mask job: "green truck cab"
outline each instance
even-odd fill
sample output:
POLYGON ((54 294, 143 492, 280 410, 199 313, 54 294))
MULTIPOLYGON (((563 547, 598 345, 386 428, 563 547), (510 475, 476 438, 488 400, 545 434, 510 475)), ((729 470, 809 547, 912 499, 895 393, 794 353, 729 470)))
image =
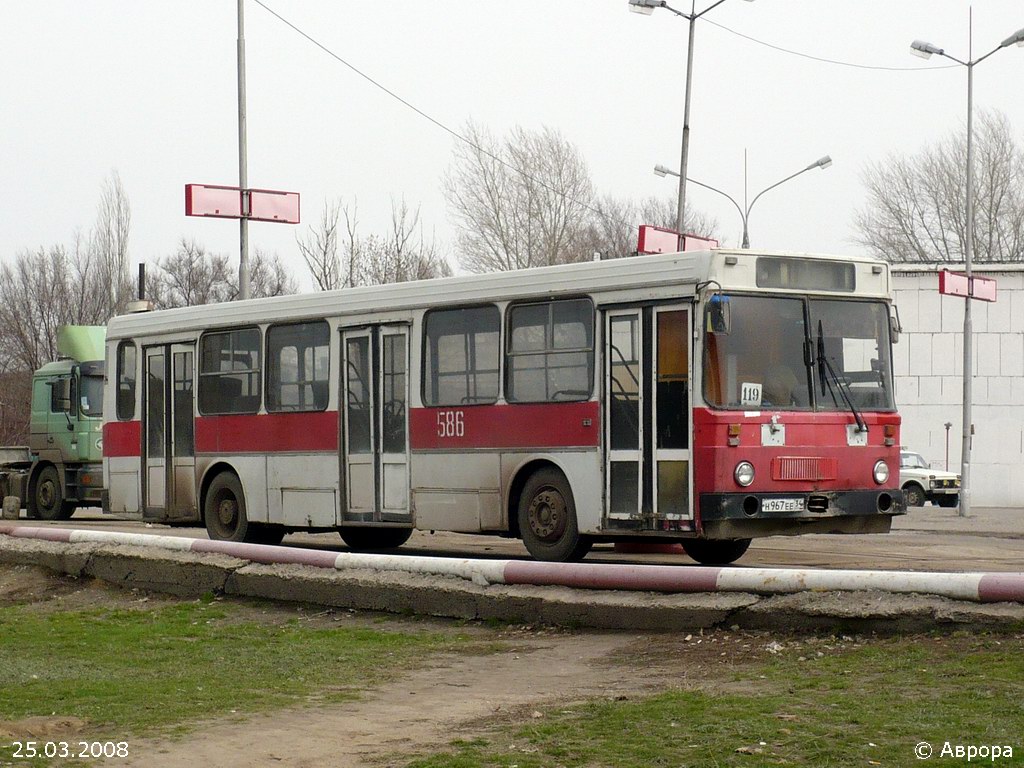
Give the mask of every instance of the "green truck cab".
POLYGON ((102 490, 102 424, 105 328, 101 326, 64 326, 58 330, 58 360, 41 367, 33 374, 30 429, 27 463, 20 472, 9 464, 8 493, 19 490, 29 517, 53 520, 70 518, 78 506, 100 506, 102 490), (10 468, 19 476, 13 477, 10 468))

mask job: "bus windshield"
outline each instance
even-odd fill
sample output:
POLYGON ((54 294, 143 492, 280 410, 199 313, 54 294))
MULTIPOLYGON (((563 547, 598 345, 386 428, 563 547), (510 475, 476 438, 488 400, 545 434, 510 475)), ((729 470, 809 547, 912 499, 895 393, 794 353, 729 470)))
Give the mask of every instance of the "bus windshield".
POLYGON ((856 409, 893 410, 893 403, 887 306, 883 302, 800 298, 796 297, 731 295, 718 298, 719 304, 728 304, 728 326, 705 329, 703 384, 705 402, 714 407, 745 409, 769 408, 793 410, 849 410, 851 403, 856 409))

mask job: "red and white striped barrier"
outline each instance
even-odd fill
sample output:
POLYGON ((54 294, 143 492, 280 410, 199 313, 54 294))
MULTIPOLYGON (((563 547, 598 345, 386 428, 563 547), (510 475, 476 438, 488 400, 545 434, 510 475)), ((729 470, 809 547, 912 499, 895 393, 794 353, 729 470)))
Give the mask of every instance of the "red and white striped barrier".
POLYGON ((456 577, 484 586, 492 584, 550 586, 564 586, 587 589, 651 591, 667 593, 734 592, 778 594, 812 591, 876 591, 927 594, 977 602, 1024 602, 1024 573, 967 573, 794 569, 588 563, 551 563, 521 560, 485 560, 399 555, 350 553, 145 534, 21 526, 0 526, 0 535, 60 542, 145 546, 200 553, 218 553, 262 564, 294 564, 341 570, 363 569, 456 577))

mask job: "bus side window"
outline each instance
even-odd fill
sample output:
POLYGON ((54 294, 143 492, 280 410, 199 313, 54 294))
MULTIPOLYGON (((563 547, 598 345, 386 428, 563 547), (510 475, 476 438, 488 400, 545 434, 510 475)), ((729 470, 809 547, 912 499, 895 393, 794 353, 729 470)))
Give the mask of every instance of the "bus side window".
POLYGON ((327 399, 329 375, 329 327, 325 321, 310 322, 270 327, 267 332, 267 364, 268 368, 266 401, 268 412, 294 412, 324 410, 327 406, 327 399))
POLYGON ((559 402, 588 400, 592 392, 594 365, 594 311, 592 302, 585 298, 516 305, 509 310, 506 379, 506 396, 509 402, 559 402))
POLYGON ((427 313, 424 322, 424 352, 423 401, 426 406, 456 406, 493 403, 497 401, 498 387, 500 312, 495 305, 435 310, 427 313))
POLYGON ((205 333, 200 339, 200 372, 198 391, 199 411, 205 415, 213 414, 256 413, 259 409, 261 394, 260 355, 261 337, 259 328, 246 328, 225 332, 205 333))
POLYGON ((131 420, 135 417, 136 367, 137 361, 135 344, 130 341, 125 341, 118 344, 116 363, 116 415, 119 420, 131 420))

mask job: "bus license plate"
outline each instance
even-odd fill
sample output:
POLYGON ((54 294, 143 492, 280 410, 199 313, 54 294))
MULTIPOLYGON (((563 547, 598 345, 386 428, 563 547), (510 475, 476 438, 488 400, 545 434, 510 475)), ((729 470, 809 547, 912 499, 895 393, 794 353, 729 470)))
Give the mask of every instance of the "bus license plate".
POLYGON ((805 500, 802 498, 772 498, 772 499, 762 499, 762 511, 767 512, 802 512, 805 508, 805 500))

